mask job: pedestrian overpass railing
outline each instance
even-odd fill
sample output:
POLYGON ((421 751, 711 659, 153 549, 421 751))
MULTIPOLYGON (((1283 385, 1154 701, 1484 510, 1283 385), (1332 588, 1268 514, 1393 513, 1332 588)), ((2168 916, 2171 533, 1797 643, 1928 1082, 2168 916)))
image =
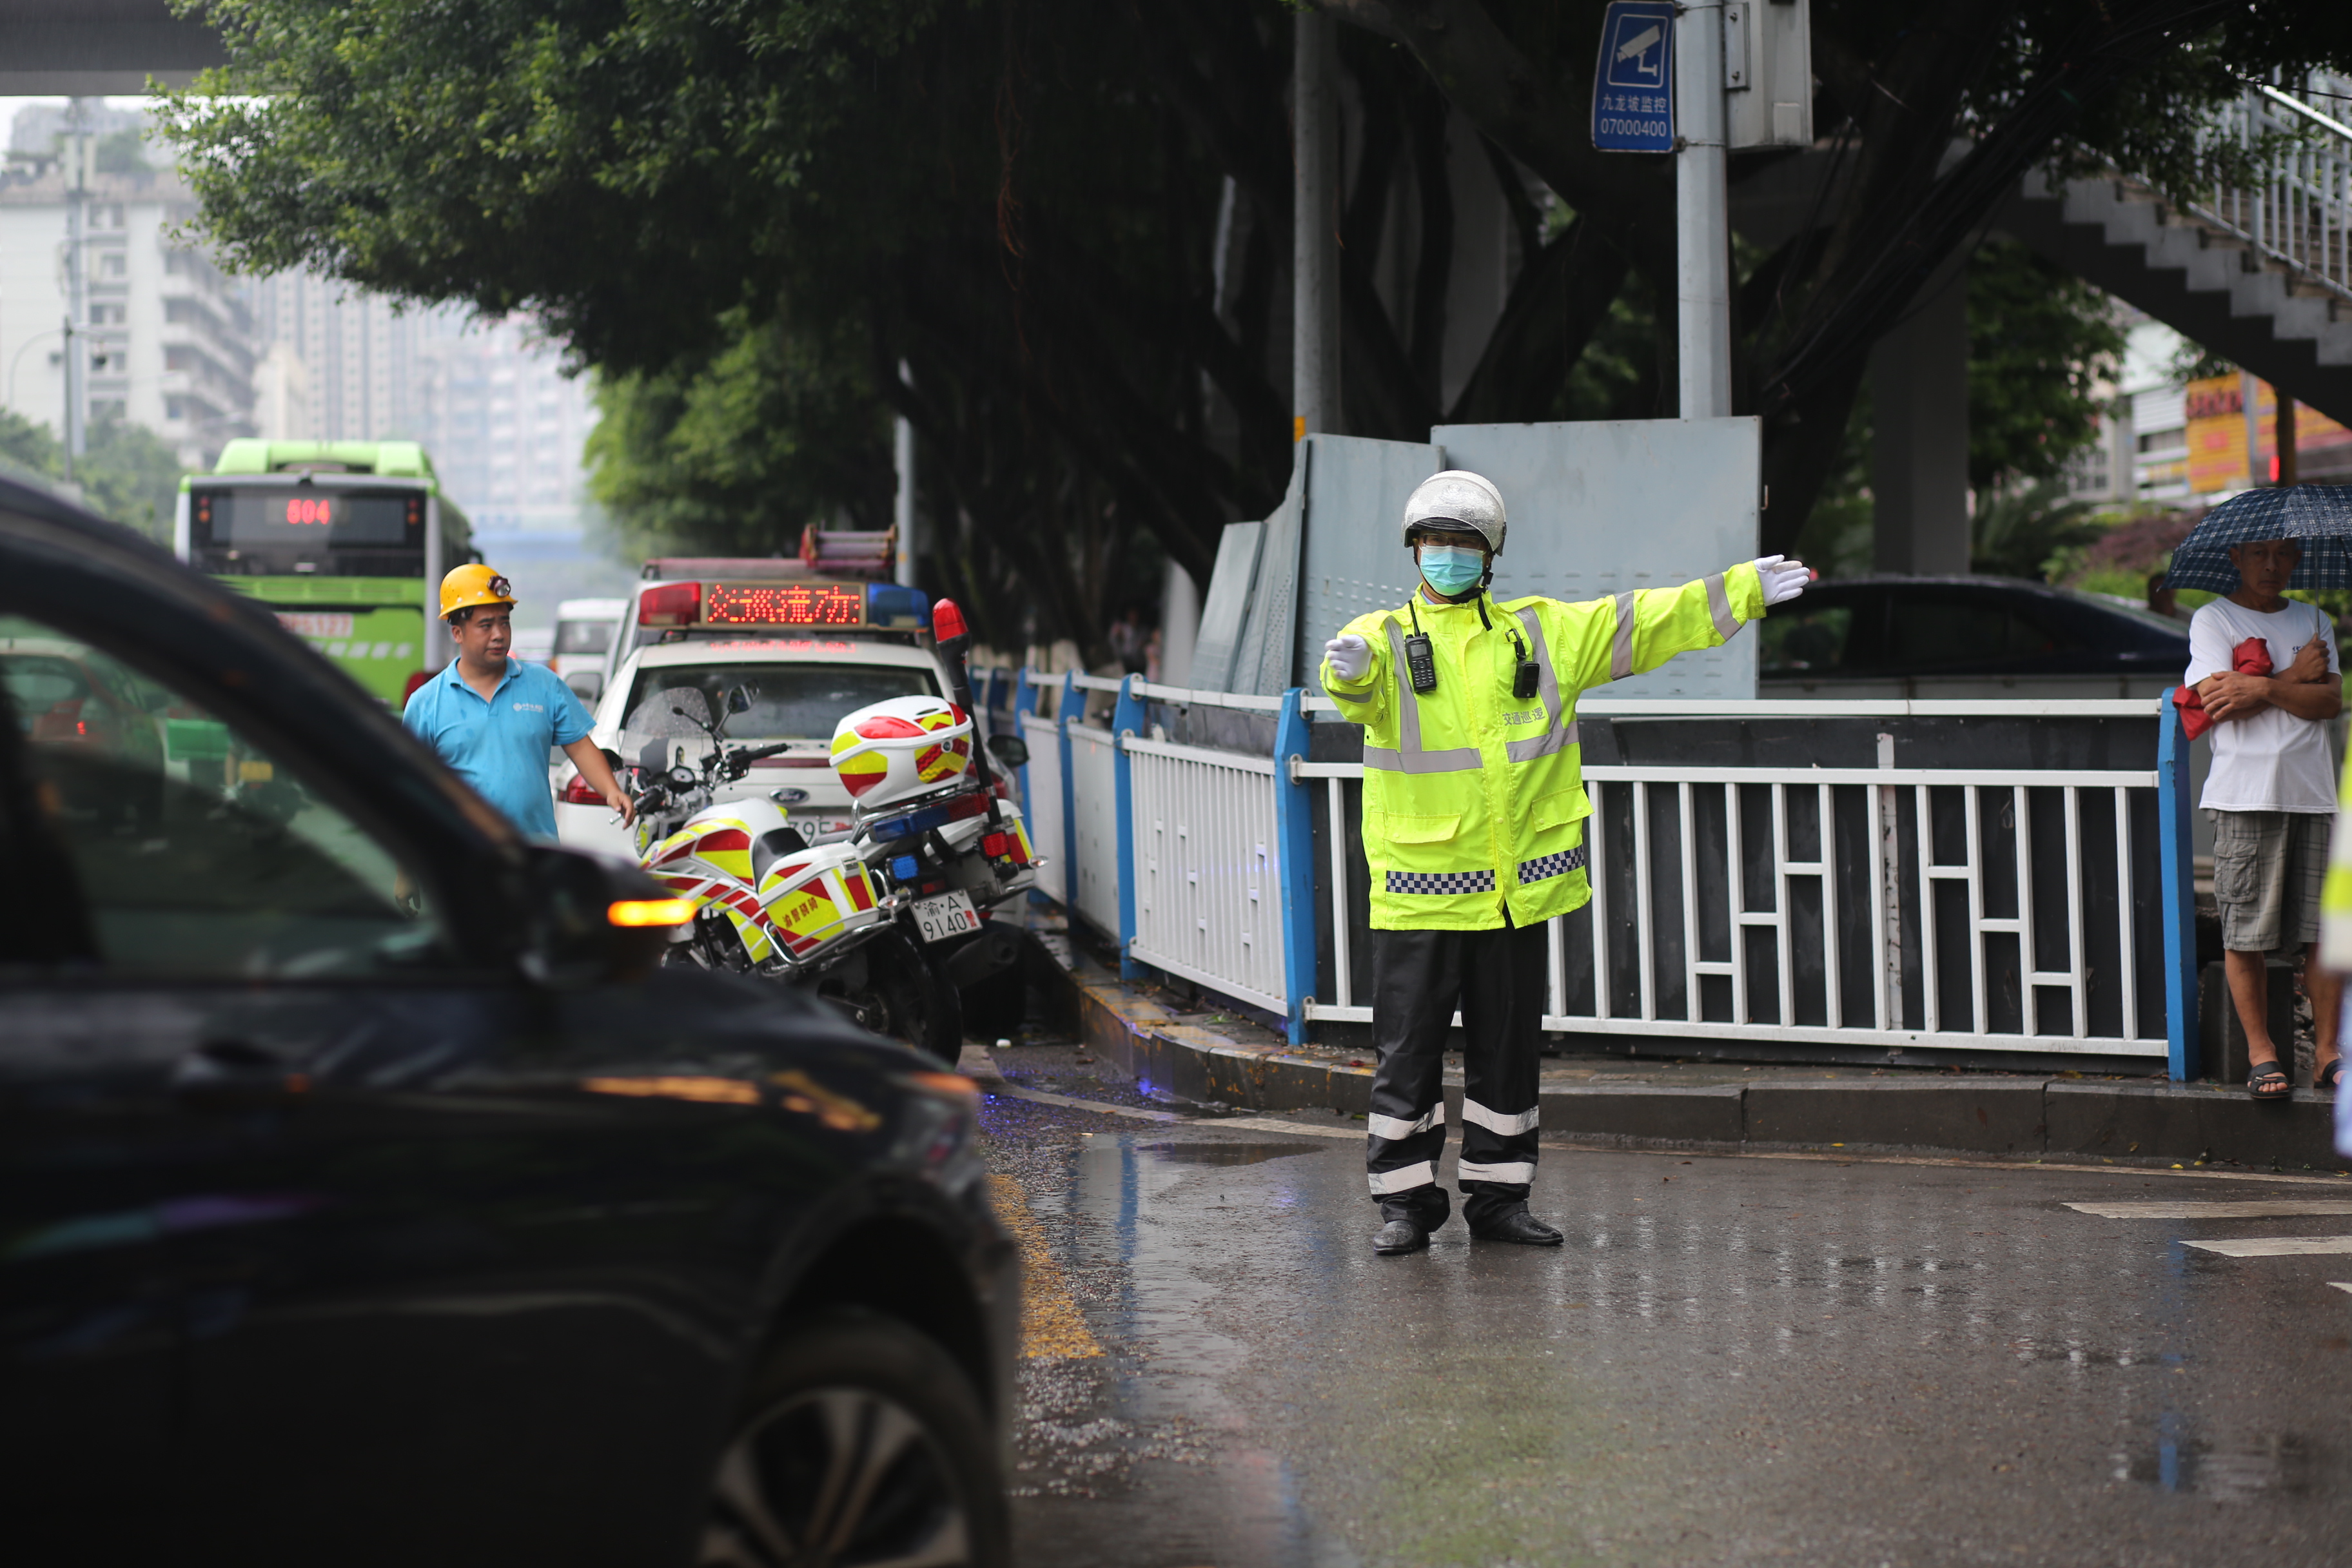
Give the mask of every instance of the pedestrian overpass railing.
POLYGON ((2217 115, 2211 135, 2246 149, 2261 160, 2255 180, 2246 184, 2223 184, 2185 208, 2193 216, 2245 244, 2257 254, 2287 268, 2297 279, 2339 300, 2352 300, 2352 127, 2274 87, 2255 84, 2217 115))
MULTIPOLYGON (((2186 742, 2174 710, 2149 701, 1589 701, 1580 717, 1625 719, 2149 720, 2158 724, 2155 767, 1896 767, 1882 736, 1878 768, 1587 763, 1591 904, 1549 924, 1549 972, 1543 1028, 1559 1037, 2166 1058, 2176 1078, 2198 1072, 2186 742)), ((1327 699, 1297 688, 1278 698, 1197 691, 1126 679, 1024 671, 1005 679, 996 730, 1017 728, 1030 747, 1020 786, 1041 866, 1038 890, 1118 943, 1125 974, 1160 972, 1284 1018, 1296 1042, 1324 1027, 1369 1022, 1369 879, 1358 828, 1362 763, 1329 757, 1352 749, 1327 699), (1215 715, 1229 732, 1214 744, 1168 729, 1183 715, 1215 715), (1116 694, 1108 727, 1082 721, 1087 692, 1116 694), (1240 750, 1234 725, 1264 742, 1240 750)))

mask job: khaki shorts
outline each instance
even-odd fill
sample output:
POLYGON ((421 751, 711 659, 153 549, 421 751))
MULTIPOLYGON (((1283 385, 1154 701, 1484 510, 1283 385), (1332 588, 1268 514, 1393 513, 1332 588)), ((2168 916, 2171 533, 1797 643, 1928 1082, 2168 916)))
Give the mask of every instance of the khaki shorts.
POLYGON ((2214 828, 2216 899, 2223 927, 2222 942, 2226 950, 2252 952, 2297 952, 2317 940, 2321 893, 2328 859, 2332 817, 2325 813, 2208 811, 2214 828))

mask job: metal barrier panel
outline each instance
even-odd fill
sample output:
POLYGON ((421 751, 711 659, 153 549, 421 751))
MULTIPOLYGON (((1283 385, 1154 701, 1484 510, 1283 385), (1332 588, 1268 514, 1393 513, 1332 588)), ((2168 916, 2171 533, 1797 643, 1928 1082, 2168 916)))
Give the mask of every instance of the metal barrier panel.
POLYGON ((1067 904, 1102 931, 1115 935, 1119 930, 1119 881, 1115 739, 1109 731, 1072 722, 1068 729, 1071 786, 1064 797, 1071 802, 1076 868, 1065 875, 1065 887, 1075 884, 1075 897, 1067 904))
MULTIPOLYGON (((2165 1057, 2163 937, 2156 901, 2135 885, 2158 864, 2158 775, 2148 772, 1595 767, 1585 769, 1591 902, 1551 924, 1548 1031, 1844 1045, 2165 1057)), ((1347 930, 1343 781, 1361 778, 1360 763, 1319 763, 1297 770, 1328 789, 1335 928, 1347 930)), ((1368 1022, 1342 942, 1333 1001, 1308 1006, 1309 1018, 1368 1022)))
POLYGON ((1057 902, 1066 904, 1069 865, 1064 812, 1063 763, 1057 721, 1026 714, 1021 716, 1020 732, 1029 747, 1030 759, 1026 766, 1023 809, 1033 848, 1041 860, 1036 869, 1035 890, 1057 902))
POLYGON ((1282 1015, 1288 1012, 1275 797, 1274 760, 1130 737, 1125 743, 1132 780, 1136 931, 1129 954, 1136 960, 1282 1015))

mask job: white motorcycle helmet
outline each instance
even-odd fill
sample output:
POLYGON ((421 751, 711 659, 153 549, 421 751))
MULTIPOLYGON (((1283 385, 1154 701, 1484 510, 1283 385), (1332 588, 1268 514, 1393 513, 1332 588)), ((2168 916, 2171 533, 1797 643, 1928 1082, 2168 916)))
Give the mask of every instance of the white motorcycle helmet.
POLYGON ((838 721, 831 743, 831 763, 838 777, 859 808, 869 811, 911 800, 961 782, 971 764, 971 717, 951 703, 935 697, 910 696, 887 700, 852 712, 838 721))

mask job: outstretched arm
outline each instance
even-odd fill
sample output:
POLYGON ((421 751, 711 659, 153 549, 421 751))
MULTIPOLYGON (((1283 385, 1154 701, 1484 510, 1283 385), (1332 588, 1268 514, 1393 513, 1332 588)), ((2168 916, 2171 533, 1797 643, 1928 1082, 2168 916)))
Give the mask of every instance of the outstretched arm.
POLYGON ((1660 668, 1677 654, 1720 646, 1747 623, 1762 616, 1768 605, 1797 597, 1811 578, 1810 569, 1779 555, 1738 564, 1675 588, 1643 590, 1617 595, 1612 602, 1613 622, 1605 668, 1590 671, 1586 685, 1624 679, 1660 668))

